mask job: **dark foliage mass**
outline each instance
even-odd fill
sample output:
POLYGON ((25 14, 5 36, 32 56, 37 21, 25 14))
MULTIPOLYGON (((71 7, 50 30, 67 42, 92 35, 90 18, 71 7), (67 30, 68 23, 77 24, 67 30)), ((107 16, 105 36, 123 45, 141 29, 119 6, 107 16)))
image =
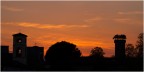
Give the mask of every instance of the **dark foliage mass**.
POLYGON ((130 57, 128 58, 132 57, 130 58, 134 57, 132 58, 136 57, 136 50, 132 44, 126 44, 126 57, 130 57))
POLYGON ((143 33, 140 33, 138 37, 138 38, 136 46, 137 52, 138 50, 137 56, 139 57, 143 57, 143 33))
POLYGON ((131 44, 127 44, 126 47, 126 55, 127 57, 131 57, 136 58, 136 57, 141 58, 143 57, 143 33, 140 33, 138 36, 138 41, 137 39, 136 47, 133 47, 135 46, 131 44))
POLYGON ((103 55, 105 54, 102 48, 100 47, 96 47, 92 49, 90 55, 92 57, 100 58, 105 57, 103 55))
POLYGON ((75 64, 76 62, 75 61, 80 58, 81 54, 80 50, 77 48, 76 49, 76 45, 73 44, 65 41, 60 41, 62 42, 58 42, 51 46, 48 50, 46 54, 45 59, 46 63, 50 65, 60 65, 71 64, 75 64))

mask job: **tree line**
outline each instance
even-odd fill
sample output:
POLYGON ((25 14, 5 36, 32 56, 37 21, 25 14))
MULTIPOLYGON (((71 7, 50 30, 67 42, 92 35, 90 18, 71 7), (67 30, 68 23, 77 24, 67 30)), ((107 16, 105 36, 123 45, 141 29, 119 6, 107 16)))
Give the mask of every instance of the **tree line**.
MULTIPOLYGON (((78 60, 81 56, 81 51, 75 46, 77 45, 64 41, 60 41, 62 42, 58 42, 53 45, 50 47, 49 48, 46 53, 45 58, 46 65, 47 64, 52 65, 65 64, 69 64, 69 63, 73 64, 77 63, 78 60)), ((138 35, 138 39, 136 43, 136 47, 135 48, 133 44, 126 44, 125 50, 126 52, 125 54, 127 58, 132 58, 143 57, 143 33, 141 33, 138 35)), ((94 48, 90 51, 90 53, 89 57, 96 58, 104 58, 104 55, 105 53, 101 47, 98 46, 94 48)))
POLYGON ((129 43, 127 44, 126 45, 126 56, 129 57, 133 58, 138 57, 143 57, 143 33, 141 33, 138 35, 138 39, 135 46, 134 45, 129 43))

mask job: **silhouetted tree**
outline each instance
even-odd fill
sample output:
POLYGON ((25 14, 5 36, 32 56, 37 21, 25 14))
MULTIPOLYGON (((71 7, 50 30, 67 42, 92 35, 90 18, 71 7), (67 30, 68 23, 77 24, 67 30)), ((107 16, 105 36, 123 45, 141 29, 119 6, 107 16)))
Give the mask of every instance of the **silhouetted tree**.
POLYGON ((136 50, 132 44, 126 44, 126 57, 135 57, 136 55, 136 50))
POLYGON ((81 53, 79 49, 75 47, 77 46, 73 44, 65 41, 60 41, 62 42, 58 42, 53 45, 50 47, 49 48, 46 53, 45 58, 46 63, 50 65, 62 65, 69 64, 73 64, 77 62, 77 59, 79 59, 81 55, 81 53))
POLYGON ((138 38, 136 46, 137 52, 138 50, 137 57, 143 57, 143 33, 140 33, 138 36, 138 38))
POLYGON ((101 58, 105 56, 102 55, 106 54, 102 51, 104 50, 100 47, 96 47, 92 49, 91 52, 90 56, 93 57, 101 58))

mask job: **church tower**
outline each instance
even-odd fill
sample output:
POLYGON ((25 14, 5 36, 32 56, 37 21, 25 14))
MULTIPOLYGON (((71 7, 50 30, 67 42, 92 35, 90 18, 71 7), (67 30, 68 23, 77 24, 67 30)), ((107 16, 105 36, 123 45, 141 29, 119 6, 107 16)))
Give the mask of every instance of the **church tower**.
POLYGON ((125 58, 125 50, 126 36, 124 35, 116 35, 112 38, 114 39, 115 47, 115 57, 119 59, 121 59, 125 58))
POLYGON ((14 60, 20 63, 25 64, 27 63, 27 38, 26 40, 27 36, 27 35, 20 33, 16 33, 18 34, 14 34, 13 37, 13 60, 14 60))

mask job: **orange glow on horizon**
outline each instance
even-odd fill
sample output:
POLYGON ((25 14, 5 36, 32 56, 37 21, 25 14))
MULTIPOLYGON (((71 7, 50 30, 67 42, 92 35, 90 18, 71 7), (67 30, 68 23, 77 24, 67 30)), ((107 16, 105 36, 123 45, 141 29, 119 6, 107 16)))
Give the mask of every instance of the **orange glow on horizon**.
POLYGON ((8 45, 10 49, 8 50, 12 51, 12 42, 13 44, 12 35, 13 34, 20 32, 24 33, 24 34, 28 35, 27 40, 27 46, 33 46, 36 42, 38 47, 39 46, 44 47, 44 52, 45 54, 49 47, 57 42, 64 41, 66 41, 74 44, 81 50, 82 54, 82 55, 87 56, 89 55, 91 49, 97 46, 101 47, 106 52, 105 56, 109 56, 114 55, 114 47, 113 36, 117 34, 124 34, 127 36, 126 43, 130 43, 134 45, 136 44, 138 34, 142 32, 143 32, 143 2, 139 1, 120 1, 122 2, 116 1, 92 1, 86 2, 88 1, 84 1, 76 2, 78 1, 70 2, 64 2, 66 1, 60 2, 43 1, 39 2, 35 1, 30 2, 26 1, 25 2, 13 1, 15 2, 9 1, 3 1, 1 4, 1 12, 2 10, 1 19, 2 17, 1 26, 1 44, 6 45, 8 45))

